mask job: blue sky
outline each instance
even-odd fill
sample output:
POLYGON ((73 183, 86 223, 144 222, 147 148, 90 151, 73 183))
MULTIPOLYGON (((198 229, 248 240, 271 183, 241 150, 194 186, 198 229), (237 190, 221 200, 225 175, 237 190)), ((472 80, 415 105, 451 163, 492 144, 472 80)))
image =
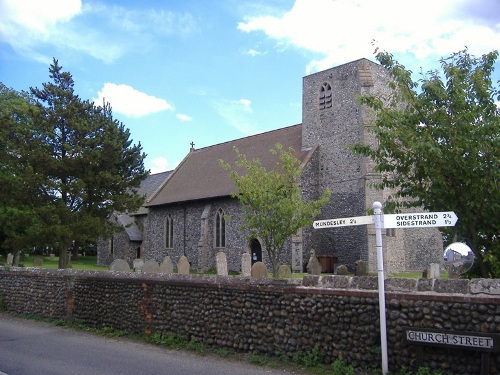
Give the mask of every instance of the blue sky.
POLYGON ((295 124, 301 122, 302 76, 364 57, 373 60, 373 39, 380 48, 394 54, 402 64, 416 72, 438 67, 438 59, 467 46, 472 54, 479 55, 500 47, 500 2, 496 0, 421 0, 417 3, 398 0, 136 0, 0 0, 0 82, 17 90, 27 90, 49 80, 48 69, 53 57, 74 76, 76 92, 80 97, 102 103, 102 97, 111 103, 114 116, 129 128, 134 143, 140 142, 148 155, 144 165, 154 173, 172 169, 188 154, 191 141, 199 148, 295 124))

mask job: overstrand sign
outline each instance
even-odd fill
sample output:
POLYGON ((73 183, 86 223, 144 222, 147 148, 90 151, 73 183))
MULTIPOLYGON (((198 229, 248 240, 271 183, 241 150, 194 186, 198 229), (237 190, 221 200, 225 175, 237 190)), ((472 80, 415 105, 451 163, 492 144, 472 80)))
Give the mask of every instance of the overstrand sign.
POLYGON ((373 216, 361 216, 357 217, 341 218, 314 221, 313 224, 314 229, 316 229, 350 226, 360 225, 373 224, 373 216))
POLYGON ((415 213, 393 214, 387 214, 383 215, 383 224, 384 228, 403 228, 426 227, 454 226, 458 219, 455 213, 451 211, 447 212, 437 212, 415 213))

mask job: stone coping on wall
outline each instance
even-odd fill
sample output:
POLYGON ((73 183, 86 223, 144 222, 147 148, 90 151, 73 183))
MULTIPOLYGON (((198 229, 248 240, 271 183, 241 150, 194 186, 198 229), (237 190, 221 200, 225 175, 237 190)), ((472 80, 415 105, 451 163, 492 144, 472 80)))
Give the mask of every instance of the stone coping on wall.
MULTIPOLYGON (((154 282, 197 287, 209 287, 214 288, 228 287, 236 289, 268 289, 306 293, 309 288, 313 293, 340 294, 349 291, 350 295, 354 294, 359 296, 372 297, 377 297, 378 289, 378 278, 371 276, 356 276, 328 275, 324 276, 306 275, 301 279, 285 279, 257 278, 234 276, 225 276, 193 274, 189 275, 167 274, 149 274, 129 272, 107 271, 90 271, 67 269, 49 269, 26 267, 11 267, 7 268, 0 266, 0 272, 15 274, 20 274, 33 277, 59 277, 75 279, 89 279, 120 282, 136 280, 142 282, 154 282)), ((385 283, 386 298, 400 295, 417 296, 424 293, 428 298, 432 295, 453 297, 461 300, 465 299, 487 297, 490 302, 492 297, 500 301, 500 279, 460 279, 456 280, 440 279, 434 279, 386 278, 385 283)))

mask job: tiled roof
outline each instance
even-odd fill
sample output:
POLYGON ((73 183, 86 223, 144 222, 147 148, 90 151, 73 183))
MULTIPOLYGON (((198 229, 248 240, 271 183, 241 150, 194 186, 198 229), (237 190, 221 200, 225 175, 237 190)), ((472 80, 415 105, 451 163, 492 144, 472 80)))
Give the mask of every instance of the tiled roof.
POLYGON ((135 223, 135 220, 131 217, 125 214, 117 214, 116 217, 117 224, 123 227, 128 236, 130 241, 138 241, 138 242, 142 241, 142 233, 135 223))
MULTIPOLYGON (((146 202, 162 185, 169 177, 172 173, 172 171, 163 172, 154 174, 150 174, 146 179, 142 181, 137 193, 139 195, 146 195, 146 202)), ((140 215, 147 214, 148 212, 147 208, 143 204, 133 215, 140 215)))
POLYGON ((167 181, 147 203, 146 207, 173 203, 228 196, 236 191, 234 183, 225 170, 219 165, 219 160, 232 164, 236 159, 235 147, 250 160, 255 158, 259 159, 264 167, 269 170, 274 168, 277 158, 269 152, 278 142, 286 149, 292 147, 295 151, 295 155, 302 163, 307 160, 310 150, 302 150, 302 128, 300 124, 260 134, 191 151, 173 172, 167 181))

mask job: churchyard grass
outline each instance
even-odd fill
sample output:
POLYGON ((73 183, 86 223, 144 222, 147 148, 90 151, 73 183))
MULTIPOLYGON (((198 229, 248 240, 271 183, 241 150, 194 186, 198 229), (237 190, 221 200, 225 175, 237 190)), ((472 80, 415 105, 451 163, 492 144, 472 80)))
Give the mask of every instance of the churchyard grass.
MULTIPOLYGON (((57 256, 52 259, 48 256, 29 255, 31 256, 22 256, 19 262, 19 264, 25 267, 34 267, 34 261, 37 257, 43 260, 43 264, 41 266, 37 266, 37 268, 58 269, 59 265, 59 260, 57 256)), ((79 256, 77 260, 71 262, 71 268, 79 270, 108 270, 108 267, 97 266, 97 256, 79 256)), ((5 257, 0 257, 0 263, 5 262, 5 257)))
MULTIPOLYGON (((71 261, 72 269, 85 270, 97 270, 99 271, 108 270, 108 267, 98 266, 96 256, 79 256, 76 261, 71 261)), ((34 259, 39 258, 43 259, 43 264, 38 268, 57 269, 58 267, 58 256, 51 260, 49 256, 43 256, 32 255, 21 257, 20 264, 26 267, 33 267, 34 259)), ((415 271, 413 272, 402 272, 389 275, 389 277, 400 278, 422 278, 422 271, 415 271)), ((292 273, 292 278, 297 279, 302 279, 308 273, 292 273)), ((447 279, 448 275, 446 271, 441 271, 440 278, 447 279)), ((0 264, 4 264, 6 261, 6 256, 0 256, 0 264)), ((238 272, 229 271, 229 276, 239 276, 238 272)), ((206 274, 216 274, 215 268, 206 272, 206 274)), ((190 274, 197 274, 196 270, 190 270, 190 274)), ((322 274, 322 276, 332 275, 330 274, 322 274)), ((269 273, 269 277, 272 278, 272 273, 269 273)), ((371 276, 376 276, 376 274, 372 274, 371 276)))

